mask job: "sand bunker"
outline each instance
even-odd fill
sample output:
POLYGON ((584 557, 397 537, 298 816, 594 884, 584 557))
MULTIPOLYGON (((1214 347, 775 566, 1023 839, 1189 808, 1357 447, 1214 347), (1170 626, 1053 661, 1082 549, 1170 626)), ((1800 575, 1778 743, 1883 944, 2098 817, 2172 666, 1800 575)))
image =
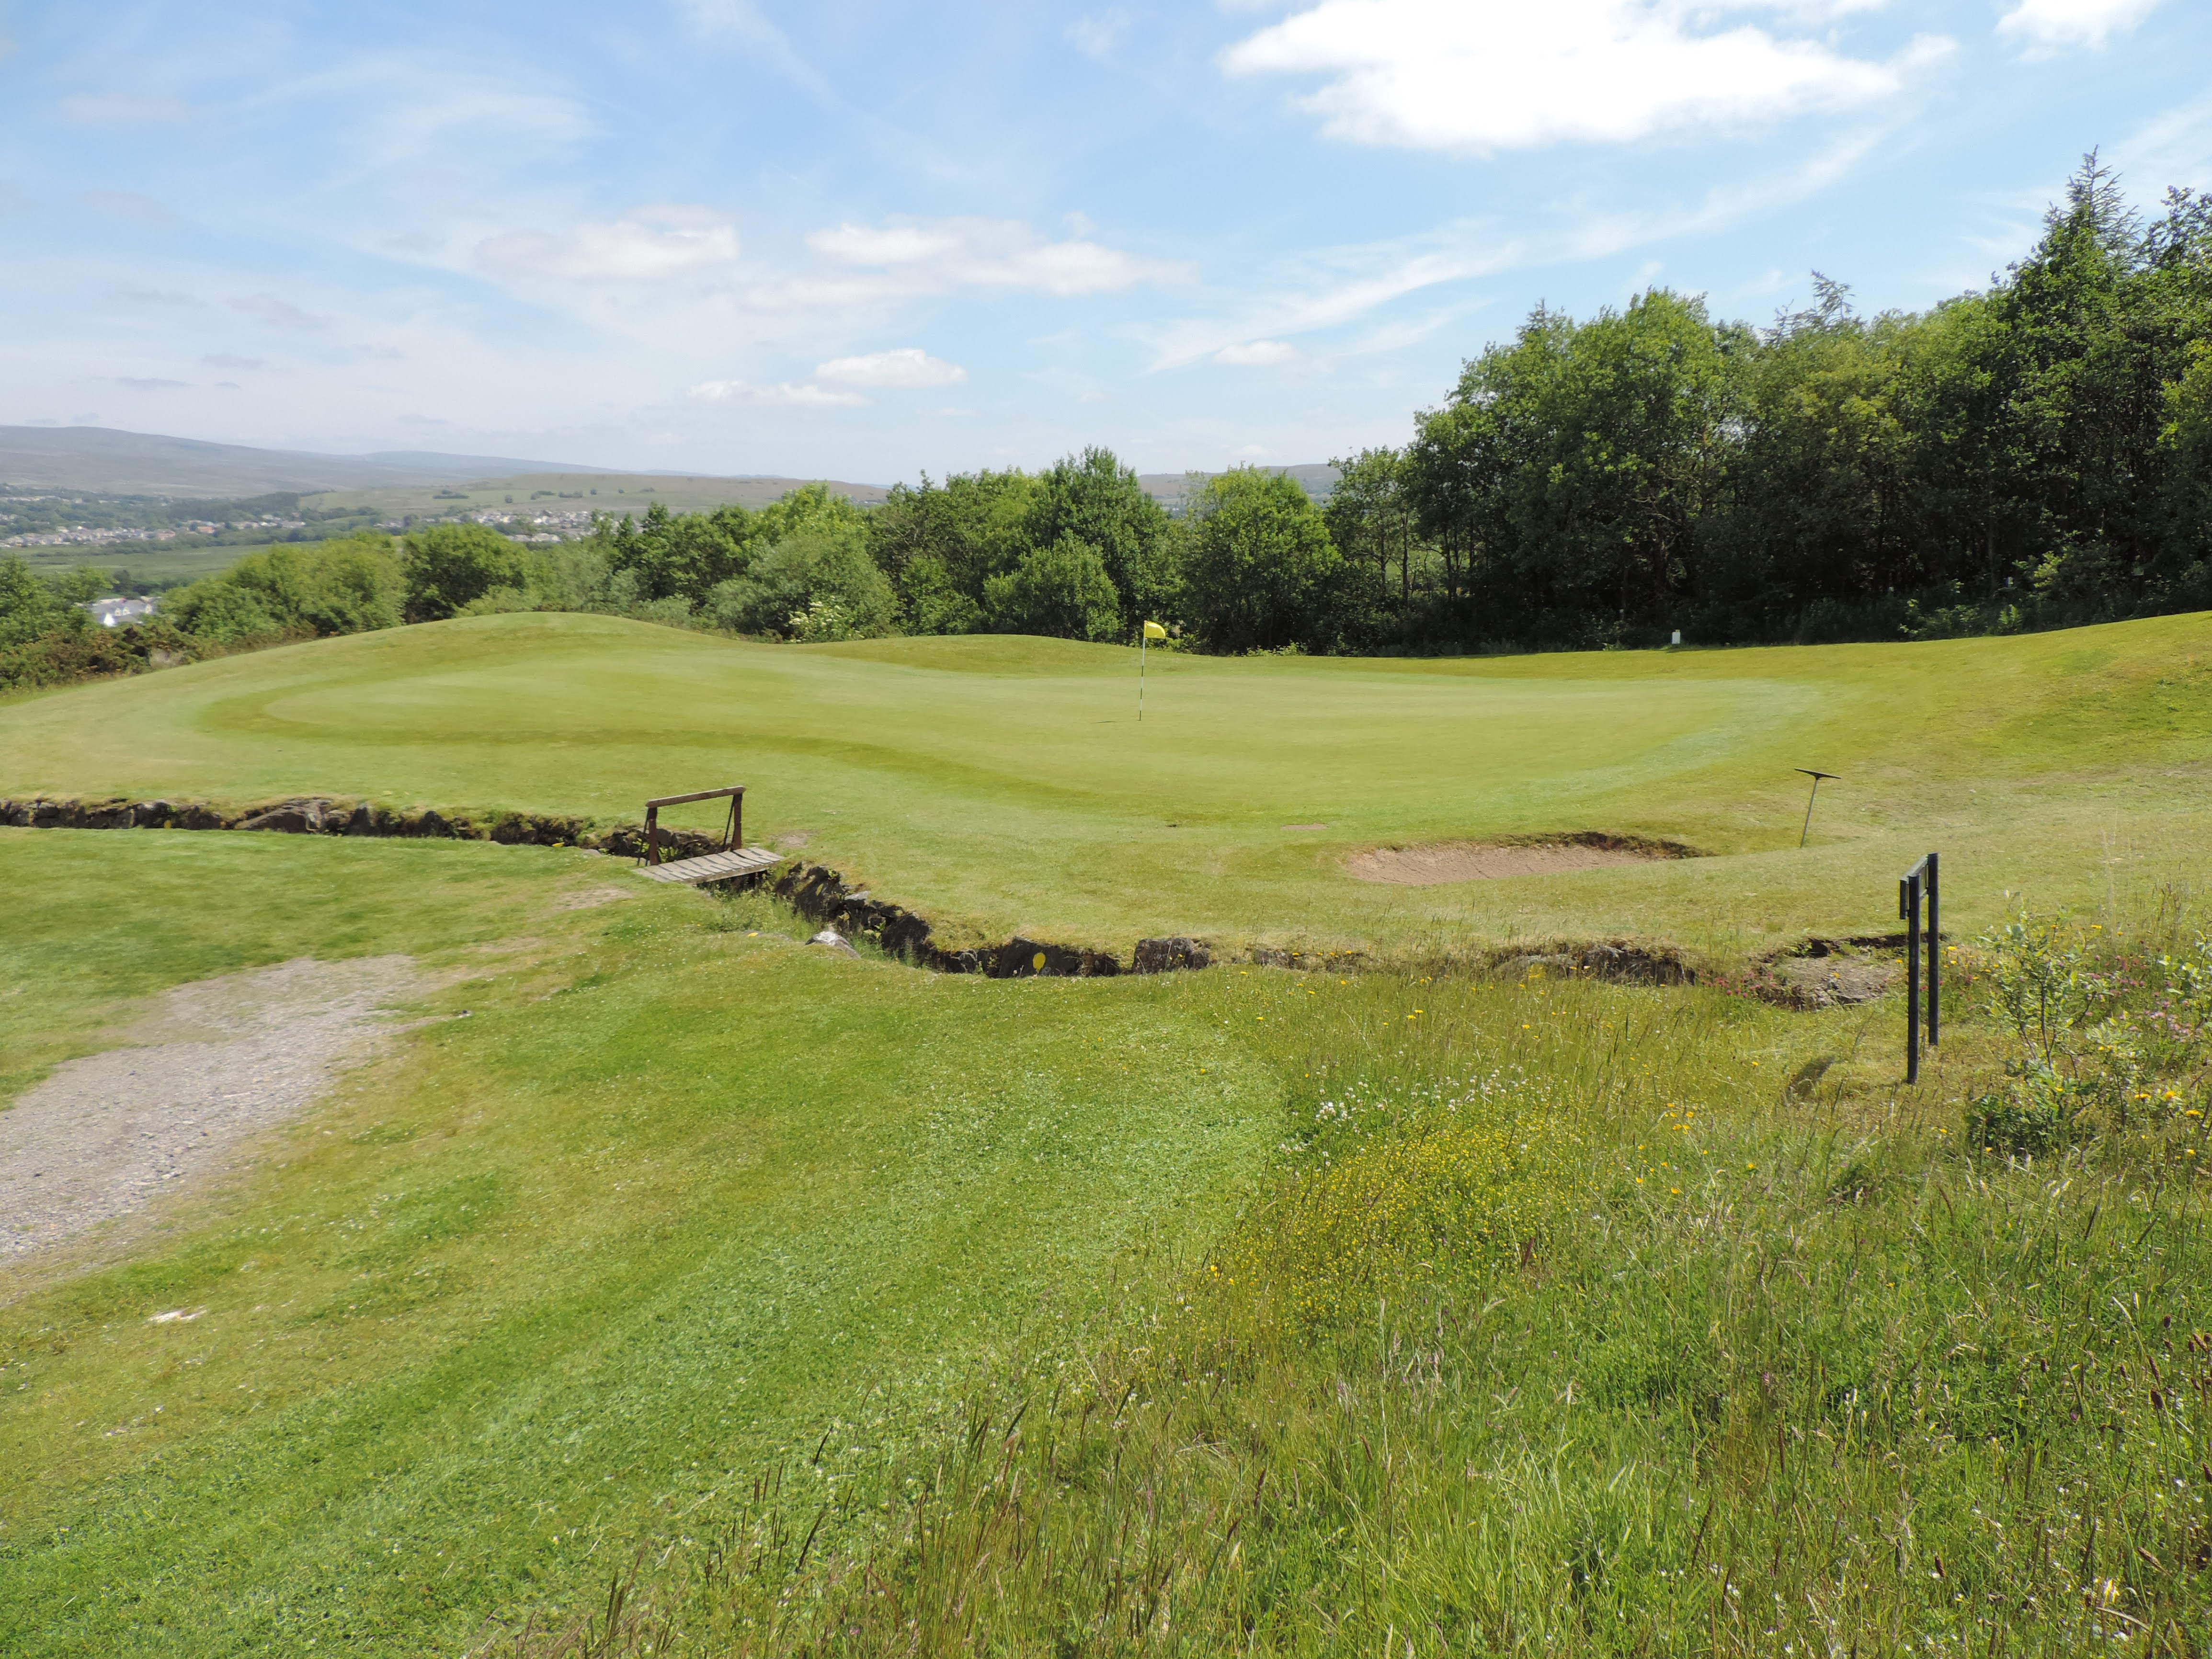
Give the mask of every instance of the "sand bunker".
POLYGON ((425 982, 409 957, 389 957, 331 963, 308 960, 179 987, 156 999, 127 1047, 66 1062, 0 1113, 0 1258, 23 1255, 143 1206, 164 1188, 223 1167, 237 1142, 307 1107, 345 1066, 367 1056, 392 1024, 384 1011, 392 1001, 418 993, 425 982))
POLYGON ((1376 848, 1354 855, 1345 866, 1356 879, 1384 884, 1422 886, 1579 871, 1649 861, 1674 855, 1665 849, 1578 842, 1507 845, 1450 842, 1403 848, 1376 848))

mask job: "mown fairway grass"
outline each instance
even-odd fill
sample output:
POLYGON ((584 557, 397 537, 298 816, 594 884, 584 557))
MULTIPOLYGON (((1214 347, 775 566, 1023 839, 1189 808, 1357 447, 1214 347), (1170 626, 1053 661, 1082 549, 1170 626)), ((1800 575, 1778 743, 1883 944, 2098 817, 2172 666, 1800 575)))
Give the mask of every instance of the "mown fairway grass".
POLYGON ((1954 921, 1978 926, 2002 913, 2006 890, 2091 899, 2119 872, 2185 865, 2207 799, 2204 742, 2212 720, 2212 625, 2196 615, 2036 636, 1906 645, 1437 660, 1211 659, 1155 653, 1145 721, 1134 720, 1134 654, 1121 648, 1014 638, 923 639, 821 647, 759 647, 602 617, 530 615, 475 619, 316 643, 21 700, 0 708, 0 788, 245 799, 302 793, 636 817, 647 795, 743 781, 754 840, 804 832, 807 854, 933 919, 952 940, 1014 932, 1119 949, 1156 932, 1378 951, 1418 961, 1522 936, 1652 934, 1725 960, 1804 934, 1888 931, 1894 872, 1931 845, 1943 849, 1954 921), (1595 830, 1678 840, 1719 858, 1418 890, 1356 883, 1340 864, 1363 846, 1595 830), (1800 853, 1801 765, 1845 775, 1824 792, 1811 847, 1800 853))
POLYGON ((0 882, 10 896, 1 1001, 10 1051, 54 1058, 100 1045, 94 1016, 167 984, 289 958, 409 951, 447 977, 417 1015, 471 1014, 423 1027, 306 1119, 271 1136, 247 1175, 169 1206, 162 1231, 0 1267, 0 1650, 10 1655, 301 1652, 308 1644, 398 1655, 458 1650, 488 1620, 568 1604, 630 1547, 784 1456, 793 1480, 826 1492, 919 1434, 986 1346, 1093 1302, 1098 1277, 1128 1249, 1193 1248, 1254 1170, 1272 1130, 1273 1079, 1170 984, 941 979, 807 949, 775 927, 774 909, 654 889, 591 854, 483 846, 336 842, 254 836, 0 831, 0 882), (578 912, 556 901, 611 880, 643 890, 628 901, 578 912), (149 1325, 155 1312, 205 1306, 198 1320, 149 1325))
MULTIPOLYGON (((1921 1088, 1897 1085, 1897 1002, 1796 1014, 1713 989, 1226 967, 1153 979, 989 981, 810 951, 772 904, 660 890, 581 911, 562 900, 636 877, 578 852, 253 836, 0 830, 2 1090, 109 1042, 133 1000, 173 983, 291 957, 412 953, 443 978, 396 1049, 263 1146, 258 1163, 154 1218, 0 1275, 0 1653, 453 1652, 530 1617, 579 1620, 623 1577, 646 1612, 563 1653, 2067 1654, 2108 1647, 2199 1659, 2212 1635, 2212 1259, 2204 1202, 2212 965, 2181 1001, 2065 1036, 2067 1066, 2129 1042, 2158 1052, 2123 1128, 2030 1155, 1963 1146, 1968 1110, 2026 1052, 1980 1013, 1965 963, 1921 1088)), ((249 798, 303 791, 630 816, 645 793, 732 775, 754 785, 753 837, 806 830, 815 854, 939 918, 1115 943, 1169 927, 1437 956, 1518 932, 1671 936, 1723 958, 1801 932, 1887 931, 1897 869, 1936 844, 1957 933, 2026 903, 2080 908, 2073 979, 2138 1001, 2162 952, 2202 964, 2203 619, 1951 646, 1460 663, 1170 662, 1141 732, 1101 710, 1125 685, 1118 655, 1032 641, 916 641, 811 651, 752 647, 590 618, 498 618, 274 653, 17 702, 0 711, 0 787, 249 798), (1334 860, 1372 842, 1590 828, 1679 837, 1720 855, 1683 864, 1409 892, 1350 883, 1334 860), (1796 853, 1796 759, 1848 772, 1820 847, 1796 853)))

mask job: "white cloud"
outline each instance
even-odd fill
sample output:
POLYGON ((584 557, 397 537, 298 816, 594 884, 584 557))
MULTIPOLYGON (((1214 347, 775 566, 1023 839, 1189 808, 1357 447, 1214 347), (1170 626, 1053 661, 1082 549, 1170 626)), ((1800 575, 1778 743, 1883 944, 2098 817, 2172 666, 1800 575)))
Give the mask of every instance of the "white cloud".
POLYGON ((313 315, 294 304, 266 293, 233 300, 233 307, 272 326, 304 331, 319 330, 327 326, 330 319, 313 315))
POLYGON ((1116 5, 1097 13, 1079 18, 1066 26, 1064 37, 1082 53, 1097 62, 1108 58, 1127 33, 1131 21, 1128 13, 1116 5))
POLYGON ((870 400, 856 392, 839 391, 809 384, 784 383, 760 386, 735 379, 696 384, 690 388, 690 396, 711 402, 741 400, 770 406, 812 408, 867 406, 870 400))
MULTIPOLYGON (((2160 113, 2112 149, 2107 157, 2141 193, 2212 173, 2212 100, 2204 100, 2160 113)), ((2040 200, 2053 199, 2048 192, 2040 200)))
POLYGON ((1285 342, 1261 339, 1225 345, 1212 354, 1212 361, 1224 365, 1237 367, 1261 367, 1275 365, 1296 360, 1302 355, 1296 347, 1285 342))
POLYGON ((797 52, 784 33, 750 0, 678 0, 678 6, 702 35, 730 40, 768 60, 787 79, 826 103, 836 102, 830 83, 797 52))
POLYGON ((80 192, 78 200, 101 211, 151 227, 166 228, 177 224, 176 216, 151 198, 135 191, 89 190, 80 192))
POLYGON ((655 282, 735 264, 741 250, 737 232, 726 216, 705 207, 659 204, 638 209, 622 219, 606 222, 583 222, 565 233, 514 232, 484 240, 476 249, 478 264, 505 276, 557 277, 582 282, 655 282))
POLYGON ((1419 236, 1322 249, 1285 265, 1258 292, 1246 291, 1225 314, 1182 319, 1139 331, 1153 349, 1152 369, 1177 368, 1208 357, 1224 362, 1244 347, 1341 327, 1418 293, 1516 270, 1611 257, 1643 244, 1711 233, 1821 191, 1847 174, 1881 139, 1881 129, 1868 125, 1780 171, 1757 179, 1715 185, 1698 200, 1658 200, 1632 211, 1608 214, 1578 211, 1561 226, 1522 226, 1510 233, 1482 220, 1455 222, 1419 236))
POLYGON ((131 303, 196 307, 204 307, 205 301, 186 294, 153 289, 134 285, 125 285, 106 290, 106 298, 131 303))
MULTIPOLYGON (((1717 8, 1692 13, 1682 0, 1557 0, 1540 7, 1519 0, 1324 0, 1248 38, 1224 57, 1229 74, 1323 76, 1326 83, 1300 103, 1322 117, 1327 135, 1358 143, 1480 154, 1571 141, 1625 143, 1668 131, 1742 125, 1797 114, 1861 107, 1899 94, 1912 69, 1950 49, 1949 40, 1923 36, 1899 58, 1884 64, 1844 55, 1824 40, 1782 39, 1750 24, 1700 32, 1717 8)), ((1816 9, 1828 16, 1856 8, 1831 0, 1816 9)))
POLYGON ((2023 41, 2033 53, 2048 52, 2072 46, 2101 49, 2113 33, 2129 32, 2147 18, 2162 0, 2020 0, 1998 22, 1998 33, 2023 41))
POLYGON ((60 100, 64 117, 78 125, 107 126, 180 123, 190 118, 193 111, 184 101, 170 97, 142 97, 118 94, 76 94, 60 100))
POLYGON ((965 381, 967 372, 960 366, 933 357, 919 348, 902 348, 871 354, 835 359, 817 366, 817 378, 854 386, 887 388, 939 387, 965 381))
POLYGON ((1085 238, 1048 243, 1022 222, 972 217, 933 220, 896 218, 878 228, 848 224, 808 234, 805 243, 821 259, 851 274, 798 280, 757 294, 757 301, 768 305, 844 305, 969 287, 1036 291, 1064 297, 1125 289, 1142 283, 1180 280, 1188 273, 1184 266, 1143 258, 1085 238))

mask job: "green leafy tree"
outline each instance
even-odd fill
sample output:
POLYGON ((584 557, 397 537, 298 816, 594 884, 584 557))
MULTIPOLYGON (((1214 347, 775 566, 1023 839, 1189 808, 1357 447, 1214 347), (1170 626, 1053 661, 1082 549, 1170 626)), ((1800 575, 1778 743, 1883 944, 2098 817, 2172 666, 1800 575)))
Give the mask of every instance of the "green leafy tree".
POLYGON ((654 603, 678 598, 690 605, 702 605, 714 586, 743 573, 750 561, 749 546, 759 532, 751 517, 742 506, 728 505, 708 514, 672 514, 662 502, 651 502, 641 520, 599 519, 594 524, 611 573, 627 573, 626 603, 654 603))
POLYGON ((1024 536, 1029 549, 1051 548, 1069 537, 1097 550, 1121 603, 1119 636, 1133 637, 1140 622, 1177 615, 1180 576, 1176 562, 1176 542, 1166 512, 1145 491, 1133 470, 1121 464, 1111 450, 1092 446, 1059 461, 1036 478, 1037 492, 1024 518, 1024 536))
POLYGON ((283 544, 243 556, 228 569, 172 593, 162 604, 162 615, 190 633, 228 642, 270 635, 336 635, 397 626, 404 620, 407 581, 389 537, 375 532, 313 544, 283 544))
POLYGON ((709 597, 709 610, 719 625, 741 632, 765 635, 815 637, 874 637, 896 630, 898 605, 888 580, 869 556, 865 525, 856 514, 821 514, 797 519, 796 527, 751 559, 747 574, 719 586, 709 597), (793 619, 811 617, 815 619, 801 625, 793 619))
POLYGON ((0 557, 0 647, 27 642, 61 624, 70 610, 50 584, 41 580, 19 556, 9 554, 0 557))
POLYGON ((407 622, 418 623, 450 617, 494 589, 520 589, 527 580, 529 568, 525 549, 487 527, 477 525, 441 525, 415 531, 406 537, 401 558, 405 589, 404 615, 407 622))
POLYGON ((1016 470, 951 476, 938 485, 924 476, 919 486, 895 485, 884 505, 869 515, 870 552, 894 584, 907 631, 922 635, 976 632, 988 626, 984 588, 992 577, 1010 574, 1030 549, 1027 520, 1042 490, 1037 481, 1016 470))
POLYGON ((1324 507, 1324 520, 1333 541, 1347 560, 1371 564, 1382 586, 1388 586, 1395 562, 1401 605, 1411 605, 1413 561, 1419 538, 1419 525, 1404 456, 1397 450, 1383 447, 1363 449, 1356 456, 1333 460, 1339 475, 1324 507))
POLYGON ((1737 413, 1735 360, 1748 342, 1741 331, 1714 328, 1699 301, 1656 289, 1582 325, 1540 307, 1509 348, 1494 348, 1468 366, 1451 401, 1463 418, 1444 425, 1439 438, 1471 441, 1482 466, 1478 485, 1494 496, 1471 516, 1484 553, 1507 573, 1519 609, 1547 611, 1590 641, 1613 641, 1662 628, 1694 580, 1698 520, 1721 479, 1726 435, 1737 413))
POLYGON ((1056 543, 1028 551, 1012 572, 988 579, 986 600, 992 626, 996 631, 1098 641, 1119 639, 1123 629, 1121 600, 1099 550, 1072 535, 1063 535, 1056 543))
POLYGON ((1188 503, 1182 569, 1184 612, 1203 644, 1215 651, 1242 652, 1297 647, 1320 651, 1337 649, 1346 638, 1347 613, 1358 611, 1358 575, 1332 544, 1322 515, 1301 485, 1285 476, 1242 468, 1213 477, 1188 503))

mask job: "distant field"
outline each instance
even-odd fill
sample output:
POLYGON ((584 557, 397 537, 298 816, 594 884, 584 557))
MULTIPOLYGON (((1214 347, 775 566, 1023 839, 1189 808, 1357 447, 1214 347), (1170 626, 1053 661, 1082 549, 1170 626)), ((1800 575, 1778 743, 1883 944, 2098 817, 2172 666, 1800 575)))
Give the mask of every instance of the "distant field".
POLYGON ((1144 724, 1135 721, 1135 653, 1121 648, 1016 638, 922 639, 820 647, 759 647, 599 617, 510 615, 320 642, 17 701, 0 710, 0 790, 255 797, 313 791, 410 803, 560 810, 634 819, 648 795, 743 781, 753 840, 804 836, 805 851, 964 934, 1001 938, 1014 929, 1123 951, 1143 934, 1190 932, 1223 942, 1373 949, 1421 960, 1522 937, 1650 935, 1724 959, 1803 936, 1890 931, 1896 873, 1923 850, 1942 848, 1954 924, 1985 923, 2023 891, 2060 902, 2186 866, 2201 846, 2212 691, 2212 625, 2195 616, 2029 637, 1909 645, 1416 661, 1153 657, 1144 724), (1373 846, 1590 831, 1673 839, 1715 857, 1440 886, 1395 888, 1351 879, 1344 860, 1373 846), (1824 789, 1809 847, 1799 851, 1803 765, 1844 775, 1824 789))
POLYGON ((220 572, 243 557, 278 544, 179 548, 167 543, 127 543, 93 546, 45 547, 15 550, 34 572, 56 575, 87 566, 106 572, 126 570, 134 581, 173 586, 220 572))
MULTIPOLYGON (((387 517, 432 515, 481 509, 533 508, 559 512, 587 510, 641 514, 646 506, 657 500, 676 512, 700 512, 733 503, 754 509, 766 505, 807 481, 799 479, 553 473, 332 492, 303 497, 303 504, 311 507, 368 510, 387 517)), ((880 502, 887 492, 880 486, 833 482, 830 489, 865 506, 880 502)))

